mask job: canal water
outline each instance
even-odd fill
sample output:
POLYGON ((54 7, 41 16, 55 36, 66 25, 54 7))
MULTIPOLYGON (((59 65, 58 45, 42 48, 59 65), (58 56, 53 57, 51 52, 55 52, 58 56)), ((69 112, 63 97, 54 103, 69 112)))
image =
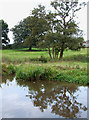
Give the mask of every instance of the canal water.
POLYGON ((2 92, 2 97, 0 98, 2 101, 2 109, 0 109, 0 112, 2 112, 2 118, 87 118, 87 91, 88 87, 86 86, 77 86, 79 85, 65 83, 53 81, 47 81, 49 80, 43 81, 24 82, 21 82, 12 77, 7 78, 3 78, 2 83, 0 87, 0 96, 2 92))

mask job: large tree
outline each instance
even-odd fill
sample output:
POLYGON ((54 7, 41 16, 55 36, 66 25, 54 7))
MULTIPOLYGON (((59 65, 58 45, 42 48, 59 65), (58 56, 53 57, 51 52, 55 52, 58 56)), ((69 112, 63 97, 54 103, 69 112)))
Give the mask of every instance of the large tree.
POLYGON ((55 26, 56 31, 53 32, 53 31, 48 32, 45 36, 44 38, 43 45, 44 47, 48 48, 49 52, 49 55, 51 59, 54 58, 52 59, 57 59, 58 57, 59 51, 61 54, 62 44, 63 40, 65 43, 64 42, 65 46, 64 49, 68 48, 72 50, 77 50, 81 48, 82 46, 83 39, 80 34, 81 31, 79 30, 76 24, 72 23, 71 22, 70 28, 69 26, 68 31, 66 28, 66 34, 67 34, 65 39, 65 36, 60 32, 62 31, 58 28, 58 24, 56 28, 55 26))
POLYGON ((1 33, 0 37, 0 41, 2 45, 2 47, 8 45, 10 41, 9 36, 8 38, 8 34, 9 30, 8 25, 4 20, 0 20, 0 30, 1 28, 0 32, 1 30, 0 35, 1 33))
POLYGON ((14 35, 13 40, 14 38, 14 43, 20 45, 18 46, 22 45, 25 46, 29 48, 30 51, 32 47, 36 45, 36 42, 32 35, 32 29, 35 23, 36 19, 35 20, 33 16, 28 16, 28 17, 19 22, 18 24, 14 26, 11 30, 13 33, 13 37, 14 35))
POLYGON ((21 45, 24 41, 25 38, 28 34, 28 30, 26 28, 26 23, 22 21, 21 21, 10 30, 14 33, 13 34, 14 43, 20 46, 21 46, 21 45))
POLYGON ((81 9, 82 8, 78 6, 78 3, 70 2, 65 2, 59 1, 55 0, 57 1, 51 2, 51 4, 55 9, 55 11, 57 12, 53 13, 51 11, 45 15, 45 19, 47 22, 48 27, 49 25, 48 29, 49 28, 44 36, 45 36, 40 42, 40 46, 43 47, 49 48, 48 49, 50 58, 52 59, 53 57, 54 59, 58 58, 58 55, 60 51, 60 58, 64 57, 63 56, 63 53, 66 48, 68 48, 72 50, 79 50, 77 49, 81 48, 82 44, 81 44, 83 41, 82 32, 79 28, 77 24, 74 20, 75 14, 75 12, 81 9))
POLYGON ((38 5, 38 7, 33 9, 32 11, 32 15, 35 20, 34 21, 35 25, 34 23, 34 26, 32 26, 32 36, 34 36, 36 40, 37 44, 37 47, 41 47, 40 44, 41 41, 44 40, 44 37, 47 32, 50 28, 48 23, 46 19, 46 11, 44 6, 40 5, 38 5))
MULTIPOLYGON (((29 33, 25 36, 24 43, 25 46, 29 47, 29 52, 31 50, 34 45, 36 48, 37 43, 37 39, 36 41, 34 34, 33 36, 33 29, 35 26, 36 21, 37 23, 37 18, 34 17, 34 16, 30 16, 26 18, 22 21, 26 23, 25 26, 25 28, 28 32, 29 33)), ((25 30, 25 32, 26 32, 26 31, 25 30)))
POLYGON ((81 9, 82 8, 81 6, 86 4, 84 3, 80 4, 77 2, 70 1, 68 2, 60 0, 61 1, 57 0, 54 0, 56 1, 51 2, 52 7, 55 9, 55 14, 54 12, 55 18, 54 16, 55 26, 53 30, 54 31, 60 34, 61 36, 62 34, 62 39, 59 39, 60 43, 59 41, 60 45, 60 58, 64 57, 63 56, 63 53, 66 48, 72 49, 75 48, 73 49, 78 49, 80 47, 80 43, 82 43, 83 39, 80 33, 81 33, 75 21, 74 20, 75 15, 76 17, 75 13, 81 9))
POLYGON ((43 39, 44 34, 45 34, 48 29, 47 21, 45 19, 45 13, 46 15, 45 11, 45 7, 40 5, 38 7, 33 9, 32 12, 31 16, 29 16, 22 21, 17 25, 13 26, 15 27, 11 29, 13 32, 14 38, 14 42, 20 45, 22 42, 27 48, 28 46, 30 51, 33 46, 39 47, 38 46, 38 42, 42 39, 43 39))

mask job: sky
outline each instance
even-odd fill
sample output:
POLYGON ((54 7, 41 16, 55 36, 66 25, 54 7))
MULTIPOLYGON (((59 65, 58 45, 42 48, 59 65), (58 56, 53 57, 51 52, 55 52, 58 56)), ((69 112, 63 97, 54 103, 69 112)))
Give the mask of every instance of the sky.
MULTIPOLYGON (((24 19, 22 18, 25 18, 31 14, 31 10, 32 10, 40 4, 44 5, 45 6, 47 10, 52 9, 50 5, 51 0, 0 0, 0 19, 2 19, 6 22, 8 23, 9 29, 10 29, 20 21, 24 19)), ((84 36, 84 40, 87 40, 87 6, 83 8, 77 13, 77 17, 79 18, 76 19, 79 24, 80 29, 83 30, 84 36)), ((13 35, 11 31, 10 31, 8 35, 9 35, 10 41, 10 43, 13 43, 13 35)), ((88 1, 88 0, 83 0, 81 1, 89 2, 88 1)), ((80 1, 82 0, 79 0, 80 3, 80 1)))

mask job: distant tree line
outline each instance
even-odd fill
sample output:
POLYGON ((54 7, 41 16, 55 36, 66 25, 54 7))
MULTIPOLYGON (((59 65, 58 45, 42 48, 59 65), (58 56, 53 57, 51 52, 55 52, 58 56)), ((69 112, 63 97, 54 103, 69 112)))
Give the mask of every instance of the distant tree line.
MULTIPOLYGON (((70 2, 64 2, 60 0, 56 0, 52 2, 51 3, 50 5, 54 8, 54 12, 50 11, 48 13, 45 9, 45 6, 39 5, 38 6, 38 7, 33 9, 31 15, 26 18, 25 18, 18 23, 18 24, 14 26, 11 30, 13 33, 14 45, 22 46, 27 47, 29 48, 29 52, 33 47, 43 48, 47 48, 49 52, 50 59, 62 58, 63 57, 63 53, 65 49, 77 50, 81 48, 82 46, 83 38, 83 34, 82 30, 79 29, 78 25, 74 19, 76 15, 74 14, 78 11, 84 6, 86 5, 85 2, 84 2, 80 4, 77 2, 68 1, 70 2), (59 58, 59 54, 60 52, 60 56, 59 58)), ((6 36, 3 36, 3 33, 2 36, 2 37, 6 39, 2 39, 2 44, 8 44, 9 40, 10 39, 6 36)), ((3 27, 7 23, 3 23, 4 21, 2 23, 2 34, 3 32, 4 34, 3 27)), ((8 26, 7 24, 7 30, 4 32, 8 33, 8 26)))

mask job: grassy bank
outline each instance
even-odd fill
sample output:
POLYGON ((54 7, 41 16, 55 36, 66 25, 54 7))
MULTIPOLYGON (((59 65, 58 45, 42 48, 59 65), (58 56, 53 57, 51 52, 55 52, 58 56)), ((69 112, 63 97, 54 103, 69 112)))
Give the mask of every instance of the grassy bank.
POLYGON ((71 83, 75 83, 84 85, 88 85, 89 84, 89 80, 86 78, 88 78, 87 75, 87 71, 83 70, 83 69, 81 70, 80 68, 76 69, 65 69, 67 68, 63 69, 59 68, 60 69, 56 69, 56 67, 51 68, 53 67, 41 66, 39 66, 34 64, 29 66, 27 65, 18 65, 20 66, 12 65, 8 65, 4 64, 2 65, 2 69, 3 73, 2 71, 3 76, 9 75, 13 75, 13 74, 15 75, 17 80, 19 80, 23 82, 24 81, 28 81, 43 80, 51 80, 65 82, 71 83))
POLYGON ((56 80, 66 82, 81 84, 85 85, 89 84, 89 81, 87 75, 87 63, 89 59, 87 57, 87 49, 82 49, 79 51, 73 51, 69 50, 64 52, 64 55, 62 60, 51 60, 50 62, 49 58, 48 51, 39 51, 32 52, 16 50, 3 50, 2 53, 2 72, 3 76, 8 75, 14 74, 18 80, 26 80, 30 81, 33 80, 39 80, 37 79, 44 80, 56 80), (42 60, 41 57, 41 56, 43 56, 42 60))

